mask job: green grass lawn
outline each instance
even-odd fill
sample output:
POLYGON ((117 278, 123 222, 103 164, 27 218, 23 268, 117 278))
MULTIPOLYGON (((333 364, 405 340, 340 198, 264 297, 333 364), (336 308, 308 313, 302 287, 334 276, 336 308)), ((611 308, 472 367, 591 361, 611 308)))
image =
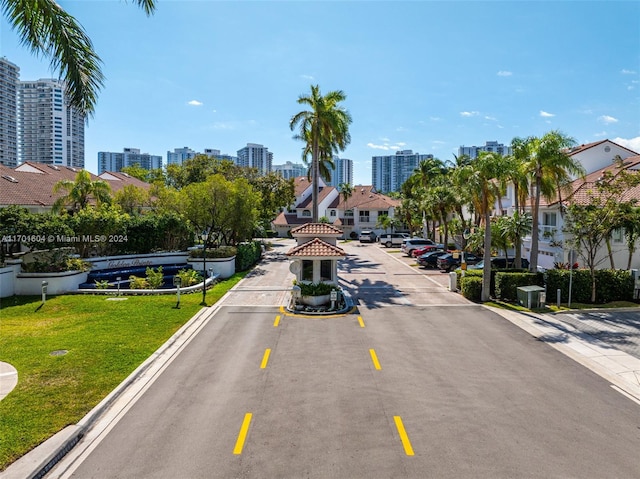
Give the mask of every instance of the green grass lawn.
MULTIPOLYGON (((202 293, 181 295, 181 309, 175 309, 176 295, 156 296, 131 296, 121 301, 108 301, 104 295, 66 295, 50 297, 43 306, 40 297, 4 298, 0 304, 0 360, 11 364, 18 370, 18 383, 15 389, 0 402, 0 471, 4 469, 15 460, 68 425, 75 424, 95 406, 194 315, 201 307, 202 293), (68 350, 66 355, 51 355, 53 351, 68 350)), ((213 304, 244 276, 244 272, 218 283, 207 292, 207 304, 213 304)))

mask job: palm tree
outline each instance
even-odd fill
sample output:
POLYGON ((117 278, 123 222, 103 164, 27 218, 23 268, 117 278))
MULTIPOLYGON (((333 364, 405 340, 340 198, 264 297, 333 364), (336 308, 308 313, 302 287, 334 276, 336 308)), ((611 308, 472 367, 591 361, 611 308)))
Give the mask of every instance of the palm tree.
MULTIPOLYGON (((3 14, 18 34, 22 43, 35 54, 50 58, 52 69, 60 72, 60 76, 64 79, 71 105, 86 116, 93 116, 98 92, 103 86, 104 77, 100 67, 101 60, 93 48, 92 42, 80 24, 54 0, 25 1, 19 0, 0 0, 0 4, 3 14)), ((155 9, 155 0, 134 0, 149 16, 155 9)))
POLYGON ((324 96, 322 96, 318 85, 311 85, 311 95, 300 95, 297 102, 306 105, 311 109, 301 111, 293 116, 290 121, 291 131, 299 126, 299 133, 293 137, 306 143, 302 155, 305 163, 311 155, 311 166, 313 191, 312 196, 313 205, 312 216, 312 222, 318 222, 318 214, 319 178, 321 168, 326 167, 327 162, 331 161, 333 154, 344 150, 350 141, 349 126, 352 121, 350 114, 338 104, 346 99, 346 95, 340 90, 330 92, 324 96))
MULTIPOLYGON (((530 271, 537 272, 539 221, 539 209, 541 197, 551 199, 561 194, 562 189, 569 184, 572 176, 584 175, 584 170, 580 163, 573 159, 568 153, 568 149, 576 143, 574 139, 558 131, 554 130, 545 134, 540 138, 530 138, 526 140, 528 154, 525 160, 525 170, 531 178, 534 188, 534 197, 532 217, 533 220, 531 238, 530 265, 530 271)), ((560 204, 562 204, 560 195, 560 204)))
POLYGON ((91 199, 94 199, 98 204, 103 203, 111 204, 110 188, 109 184, 102 180, 92 181, 89 172, 85 170, 81 170, 77 173, 74 181, 68 180, 62 180, 57 182, 53 188, 53 193, 57 193, 64 190, 66 194, 58 198, 54 203, 52 209, 55 213, 61 210, 66 206, 70 206, 72 211, 76 212, 85 208, 89 205, 91 199))
POLYGON ((340 183, 338 189, 342 198, 344 202, 344 213, 345 217, 348 210, 348 201, 353 194, 354 188, 350 183, 340 183))
POLYGON ((496 197, 501 194, 500 180, 505 168, 504 156, 491 152, 480 152, 479 156, 469 164, 456 170, 456 180, 458 184, 465 184, 476 212, 482 216, 484 225, 484 264, 481 300, 486 301, 490 300, 491 250, 491 233, 490 216, 496 197))

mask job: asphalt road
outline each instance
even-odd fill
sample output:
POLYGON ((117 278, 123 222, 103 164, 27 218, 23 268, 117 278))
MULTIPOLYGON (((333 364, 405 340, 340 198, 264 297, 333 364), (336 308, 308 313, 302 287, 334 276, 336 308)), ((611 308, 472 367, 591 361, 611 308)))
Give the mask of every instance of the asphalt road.
POLYGON ((274 261, 234 292, 190 343, 147 390, 64 477, 87 478, 599 478, 640 478, 640 406, 614 391, 606 381, 505 320, 441 287, 447 276, 408 268, 400 257, 375 245, 348 244, 344 246, 352 255, 339 274, 358 303, 358 312, 341 317, 320 319, 286 316, 273 304, 284 297, 276 284, 290 285, 285 261, 274 261), (268 275, 271 267, 278 272, 277 280, 268 275))

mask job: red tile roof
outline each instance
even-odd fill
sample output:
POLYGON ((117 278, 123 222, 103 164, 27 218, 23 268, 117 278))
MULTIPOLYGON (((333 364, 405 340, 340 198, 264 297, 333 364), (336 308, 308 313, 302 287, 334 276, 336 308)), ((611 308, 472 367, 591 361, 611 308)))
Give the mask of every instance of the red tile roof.
POLYGON ((577 146, 568 150, 569 155, 574 155, 582 152, 602 144, 608 142, 619 147, 624 149, 635 155, 639 154, 638 153, 630 149, 606 139, 600 141, 584 144, 577 146))
MULTIPOLYGON (((331 192, 336 190, 336 188, 329 186, 319 187, 318 203, 321 203, 331 192)), ((309 208, 312 204, 312 193, 295 206, 297 208, 309 208)))
MULTIPOLYGON (((79 169, 62 166, 50 166, 46 164, 27 162, 15 168, 10 168, 0 164, 0 206, 16 205, 27 206, 50 207, 58 197, 63 196, 63 191, 53 195, 53 187, 58 181, 65 180, 74 181, 79 169)), ((149 189, 150 185, 137 179, 121 173, 111 173, 116 178, 104 180, 111 186, 112 194, 129 184, 149 189)), ((90 174, 92 181, 100 180, 100 177, 90 174)))
POLYGON ((346 257, 345 251, 338 247, 330 244, 318 238, 316 238, 308 242, 293 248, 286 253, 287 256, 302 257, 323 257, 342 258, 346 257))
POLYGON ((300 226, 291 229, 291 233, 293 237, 300 236, 316 236, 318 237, 333 236, 337 237, 342 235, 344 233, 341 229, 326 223, 307 223, 300 226))
POLYGON ((359 210, 372 209, 385 210, 391 207, 396 208, 401 205, 401 201, 392 198, 381 193, 376 192, 374 187, 370 185, 365 186, 359 185, 354 187, 352 195, 345 201, 342 195, 339 196, 339 201, 338 208, 343 209, 349 209, 358 208, 359 210))

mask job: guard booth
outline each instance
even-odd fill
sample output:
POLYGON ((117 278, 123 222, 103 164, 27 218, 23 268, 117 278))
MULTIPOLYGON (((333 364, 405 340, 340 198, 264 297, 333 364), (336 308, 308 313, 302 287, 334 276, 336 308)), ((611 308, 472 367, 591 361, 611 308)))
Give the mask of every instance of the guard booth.
POLYGON ((517 298, 519 304, 529 309, 534 309, 543 307, 546 301, 546 297, 545 288, 537 285, 530 285, 530 286, 517 287, 517 298))

